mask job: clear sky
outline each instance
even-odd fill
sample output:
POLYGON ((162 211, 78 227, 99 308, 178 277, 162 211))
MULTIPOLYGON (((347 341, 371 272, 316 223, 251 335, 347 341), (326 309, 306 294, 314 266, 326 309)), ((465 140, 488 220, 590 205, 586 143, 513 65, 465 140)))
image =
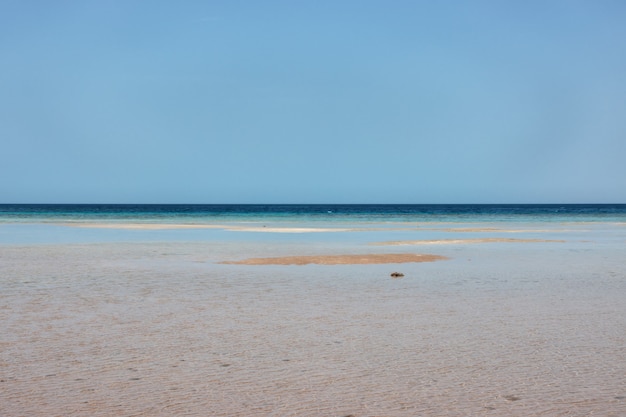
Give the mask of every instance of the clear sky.
POLYGON ((626 2, 619 0, 510 1, 292 0, 207 1, 111 0, 0 0, 0 203, 525 203, 626 202, 626 2))

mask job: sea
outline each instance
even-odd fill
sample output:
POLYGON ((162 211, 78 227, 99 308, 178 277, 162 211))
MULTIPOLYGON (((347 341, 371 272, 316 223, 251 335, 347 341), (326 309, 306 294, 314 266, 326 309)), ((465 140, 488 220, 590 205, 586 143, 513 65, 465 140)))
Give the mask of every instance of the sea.
MULTIPOLYGON (((253 227, 280 227, 287 231, 291 228, 317 228, 322 230, 360 227, 361 232, 367 226, 377 227, 377 232, 392 231, 394 225, 447 223, 459 225, 466 224, 494 224, 510 223, 516 225, 526 224, 589 223, 615 223, 626 222, 626 204, 275 204, 26 204, 0 204, 0 243, 59 242, 102 240, 165 239, 200 240, 213 238, 224 239, 229 238, 217 230, 170 229, 167 233, 164 229, 129 233, 98 230, 96 233, 59 226, 76 226, 94 224, 138 224, 203 225, 242 226, 238 231, 246 231, 253 227)), ((341 236, 325 234, 322 240, 331 241, 341 236)))
POLYGON ((340 204, 234 205, 0 204, 0 416, 8 416, 465 416, 625 416, 626 407, 626 204, 350 205, 340 204), (426 262, 379 263, 387 255, 435 255, 426 262), (345 256, 352 261, 341 265, 323 261, 345 256))
POLYGON ((624 221, 626 217, 626 204, 207 204, 0 204, 0 222, 104 221, 128 221, 202 223, 216 221, 285 221, 328 222, 355 221, 406 222, 435 222, 448 221, 452 222, 517 221, 624 221))

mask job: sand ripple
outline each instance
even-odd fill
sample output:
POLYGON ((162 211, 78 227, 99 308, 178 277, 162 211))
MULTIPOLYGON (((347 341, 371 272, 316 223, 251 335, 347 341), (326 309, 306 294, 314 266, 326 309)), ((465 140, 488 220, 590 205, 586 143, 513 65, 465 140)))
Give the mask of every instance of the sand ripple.
MULTIPOLYGON (((403 265, 404 280, 391 280, 387 265, 245 267, 213 263, 209 260, 269 254, 265 247, 256 252, 237 244, 154 244, 49 245, 0 248, 0 416, 96 416, 295 416, 377 416, 398 417, 429 416, 626 416, 626 261, 623 249, 582 244, 555 245, 556 253, 543 254, 543 245, 527 245, 519 252, 500 250, 495 257, 490 245, 472 245, 472 262, 458 256, 445 262, 403 265)), ((289 249, 296 254, 311 249, 306 246, 289 249)))

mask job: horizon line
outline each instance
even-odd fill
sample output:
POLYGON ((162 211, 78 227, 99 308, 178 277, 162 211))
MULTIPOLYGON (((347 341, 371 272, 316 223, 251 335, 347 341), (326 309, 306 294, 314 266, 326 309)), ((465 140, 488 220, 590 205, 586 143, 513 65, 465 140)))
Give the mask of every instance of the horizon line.
POLYGON ((80 205, 123 206, 154 206, 159 205, 164 206, 169 205, 174 206, 178 205, 197 206, 234 206, 238 205, 245 206, 278 206, 317 205, 321 206, 338 205, 350 206, 367 205, 397 205, 414 206, 427 205, 431 206, 438 205, 559 205, 563 206, 570 205, 626 205, 626 203, 612 202, 578 202, 574 203, 552 202, 544 202, 540 203, 536 202, 508 203, 504 202, 498 203, 411 203, 341 203, 337 202, 331 203, 244 203, 108 203, 93 202, 89 203, 84 202, 80 203, 39 203, 0 203, 0 206, 14 205, 17 206, 56 205, 60 206, 65 205, 80 205))

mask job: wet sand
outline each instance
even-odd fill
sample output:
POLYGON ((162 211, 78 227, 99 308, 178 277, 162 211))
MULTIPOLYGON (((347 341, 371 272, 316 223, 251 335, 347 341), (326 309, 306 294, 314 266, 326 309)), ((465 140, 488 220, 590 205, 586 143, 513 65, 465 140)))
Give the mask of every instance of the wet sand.
POLYGON ((464 244, 487 243, 537 243, 541 242, 548 243, 564 243, 566 240, 544 239, 534 239, 500 238, 493 237, 489 238, 458 239, 415 240, 405 241, 392 241, 372 243, 374 245, 389 245, 393 246, 410 245, 430 245, 453 244, 464 244))
POLYGON ((360 255, 328 255, 306 256, 271 257, 267 258, 251 258, 239 261, 223 261, 222 264, 251 265, 305 265, 309 264, 332 265, 346 265, 369 264, 411 263, 430 262, 447 259, 448 258, 439 255, 419 254, 362 254, 360 255))
POLYGON ((352 229, 343 228, 313 227, 277 227, 255 226, 251 225, 247 226, 237 225, 213 224, 178 224, 156 223, 101 223, 78 222, 74 223, 64 223, 65 226, 73 227, 99 229, 141 230, 157 230, 198 229, 220 229, 238 232, 253 232, 276 233, 315 233, 344 232, 352 229))
MULTIPOLYGON (((243 265, 219 263, 225 260, 263 258, 298 259, 328 255, 369 255, 367 242, 327 242, 291 240, 291 234, 269 241, 146 242, 0 245, 0 414, 4 417, 31 416, 380 416, 622 416, 626 414, 626 261, 624 231, 604 230, 563 242, 492 242, 488 244, 432 245, 427 253, 449 258, 445 261, 371 264, 243 265), (402 271, 404 279, 389 279, 390 272, 402 271)), ((394 253, 384 253, 384 245, 371 255, 395 255, 403 246, 390 246, 394 253)))

